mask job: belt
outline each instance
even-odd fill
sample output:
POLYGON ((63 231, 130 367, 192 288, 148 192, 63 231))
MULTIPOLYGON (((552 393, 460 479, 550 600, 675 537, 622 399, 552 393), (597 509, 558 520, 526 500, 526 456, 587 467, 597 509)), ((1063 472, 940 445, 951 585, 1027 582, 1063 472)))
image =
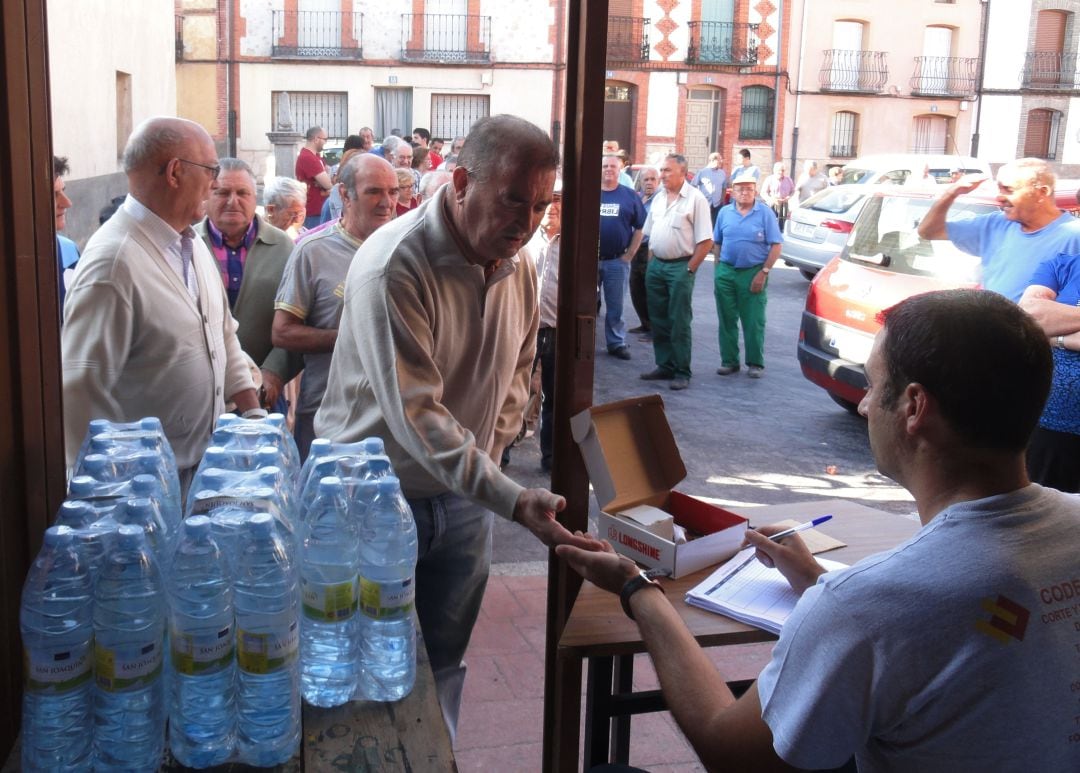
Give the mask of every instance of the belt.
POLYGON ((600 261, 605 261, 619 259, 623 256, 620 254, 615 255, 605 256, 600 256, 600 261))
POLYGON ((658 259, 664 262, 669 262, 673 263, 682 262, 688 262, 692 256, 685 256, 673 258, 663 258, 653 255, 658 259))

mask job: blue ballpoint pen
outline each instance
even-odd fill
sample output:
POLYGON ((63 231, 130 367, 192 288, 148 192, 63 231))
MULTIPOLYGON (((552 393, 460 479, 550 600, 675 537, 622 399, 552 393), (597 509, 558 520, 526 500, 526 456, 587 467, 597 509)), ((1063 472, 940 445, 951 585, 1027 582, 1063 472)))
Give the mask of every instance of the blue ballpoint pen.
POLYGON ((831 520, 833 516, 831 514, 818 517, 809 522, 805 522, 768 537, 772 541, 777 542, 786 537, 796 533, 816 527, 825 522, 831 520))

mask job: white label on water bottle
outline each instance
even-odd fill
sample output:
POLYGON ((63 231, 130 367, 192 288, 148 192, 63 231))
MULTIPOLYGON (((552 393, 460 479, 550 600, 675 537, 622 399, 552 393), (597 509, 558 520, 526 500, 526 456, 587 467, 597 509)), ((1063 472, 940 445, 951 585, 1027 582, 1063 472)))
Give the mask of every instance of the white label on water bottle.
POLYGON ((178 673, 188 675, 198 675, 217 671, 227 666, 233 658, 234 648, 233 628, 230 624, 215 632, 201 632, 197 634, 183 633, 173 626, 170 637, 174 670, 178 673))
POLYGON ((145 687, 154 681, 162 671, 164 650, 163 640, 131 644, 126 644, 113 648, 106 647, 99 642, 95 647, 95 667, 97 684, 101 689, 112 692, 145 687))
POLYGON ((287 667, 297 656, 299 648, 299 624, 294 620, 287 628, 258 633, 237 629, 237 658, 239 667, 244 671, 253 674, 269 674, 287 667))
POLYGON ((60 693, 74 689, 92 678, 92 652, 93 640, 91 639, 64 650, 34 651, 24 650, 24 662, 25 686, 27 691, 39 693, 44 692, 60 693))
POLYGON ((283 523, 285 520, 280 509, 274 501, 266 499, 259 499, 248 497, 239 497, 224 495, 196 499, 192 506, 191 515, 204 515, 221 506, 233 506, 254 512, 265 512, 271 514, 278 523, 283 523))
POLYGON ((357 609, 357 577, 344 582, 328 584, 301 578, 301 588, 303 611, 306 617, 316 621, 334 623, 351 618, 357 609))
POLYGON ((360 609, 367 617, 378 619, 402 617, 412 612, 415 591, 414 583, 412 577, 396 581, 380 582, 360 577, 360 609))

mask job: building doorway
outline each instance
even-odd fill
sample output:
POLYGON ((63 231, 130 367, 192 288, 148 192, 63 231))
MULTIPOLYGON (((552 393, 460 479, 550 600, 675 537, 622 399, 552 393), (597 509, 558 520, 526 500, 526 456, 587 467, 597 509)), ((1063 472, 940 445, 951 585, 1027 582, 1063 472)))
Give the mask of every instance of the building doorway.
POLYGON ((635 113, 636 87, 629 83, 612 81, 608 81, 605 86, 604 135, 604 141, 612 140, 617 141, 620 149, 625 149, 630 155, 631 161, 637 161, 634 155, 633 138, 633 121, 635 113))
POLYGON ((697 87, 689 89, 683 144, 683 154, 686 158, 690 171, 699 169, 707 164, 709 154, 718 150, 723 146, 721 134, 724 93, 722 89, 711 87, 697 87))

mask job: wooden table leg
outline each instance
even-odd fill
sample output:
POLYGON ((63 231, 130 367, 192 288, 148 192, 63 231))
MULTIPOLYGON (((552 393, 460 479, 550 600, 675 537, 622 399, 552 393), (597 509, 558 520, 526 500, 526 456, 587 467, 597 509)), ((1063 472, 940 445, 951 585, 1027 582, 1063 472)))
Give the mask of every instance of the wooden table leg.
POLYGON ((612 681, 614 664, 611 656, 589 658, 586 699, 584 764, 586 769, 609 762, 609 741, 611 730, 612 681))

